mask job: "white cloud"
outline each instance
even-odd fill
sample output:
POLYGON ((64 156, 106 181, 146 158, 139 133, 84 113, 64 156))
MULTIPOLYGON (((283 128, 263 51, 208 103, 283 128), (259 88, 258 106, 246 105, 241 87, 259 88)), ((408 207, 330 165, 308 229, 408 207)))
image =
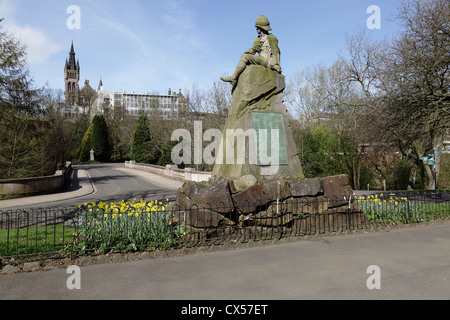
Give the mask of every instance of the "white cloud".
POLYGON ((22 27, 16 25, 10 24, 5 27, 20 41, 20 42, 26 46, 27 57, 27 61, 29 65, 33 65, 47 61, 51 56, 64 49, 61 45, 53 41, 48 37, 41 30, 27 26, 22 27))
POLYGON ((63 49, 61 45, 53 41, 41 30, 37 28, 29 26, 21 26, 14 20, 18 10, 17 3, 13 1, 3 0, 0 3, 0 16, 5 19, 3 23, 6 30, 13 34, 16 39, 26 46, 27 60, 28 64, 32 65, 44 62, 49 58, 63 49))

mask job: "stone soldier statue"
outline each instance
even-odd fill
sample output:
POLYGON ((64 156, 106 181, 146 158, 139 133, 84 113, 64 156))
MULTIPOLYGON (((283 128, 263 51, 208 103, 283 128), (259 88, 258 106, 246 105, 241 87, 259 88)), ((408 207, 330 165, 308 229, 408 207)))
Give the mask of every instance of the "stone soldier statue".
POLYGON ((269 33, 272 29, 271 29, 269 20, 265 16, 261 15, 257 20, 255 24, 258 36, 254 42, 253 46, 242 55, 235 71, 230 77, 221 77, 221 80, 227 82, 231 82, 233 86, 236 84, 240 74, 244 71, 247 65, 261 65, 281 73, 280 60, 280 50, 278 46, 278 40, 274 35, 269 33), (254 55, 259 52, 259 55, 254 55))

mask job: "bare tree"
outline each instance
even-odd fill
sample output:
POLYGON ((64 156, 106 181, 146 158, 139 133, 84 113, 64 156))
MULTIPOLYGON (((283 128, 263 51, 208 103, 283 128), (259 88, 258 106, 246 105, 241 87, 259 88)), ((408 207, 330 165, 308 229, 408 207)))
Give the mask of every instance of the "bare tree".
POLYGON ((229 84, 219 80, 218 80, 213 83, 211 88, 206 92, 205 97, 205 112, 207 116, 205 120, 207 128, 216 128, 221 130, 224 125, 228 115, 228 111, 230 106, 232 102, 232 96, 229 84))
POLYGON ((450 2, 446 0, 409 0, 403 2, 397 18, 403 27, 403 31, 389 44, 380 62, 380 82, 379 87, 383 92, 383 114, 385 115, 386 131, 390 136, 391 141, 395 141, 402 152, 426 174, 429 183, 428 188, 434 189, 436 179, 439 175, 439 153, 436 157, 435 173, 428 165, 423 164, 421 158, 426 154, 442 148, 443 135, 450 124, 450 94, 449 90, 450 80, 449 70, 450 66, 450 2))
POLYGON ((354 187, 360 189, 361 168, 364 151, 361 145, 364 140, 363 132, 361 129, 364 125, 365 113, 367 109, 364 95, 358 89, 355 83, 351 81, 348 68, 348 62, 340 56, 331 66, 317 65, 298 74, 288 85, 287 96, 288 105, 296 111, 304 129, 310 129, 322 123, 334 131, 337 138, 337 146, 333 156, 348 159, 354 187))
POLYGON ((297 73, 290 79, 286 88, 285 97, 288 109, 293 116, 298 119, 301 128, 305 129, 314 126, 316 123, 317 114, 321 112, 321 106, 323 105, 320 95, 316 95, 313 86, 310 82, 310 74, 311 70, 306 70, 297 73))

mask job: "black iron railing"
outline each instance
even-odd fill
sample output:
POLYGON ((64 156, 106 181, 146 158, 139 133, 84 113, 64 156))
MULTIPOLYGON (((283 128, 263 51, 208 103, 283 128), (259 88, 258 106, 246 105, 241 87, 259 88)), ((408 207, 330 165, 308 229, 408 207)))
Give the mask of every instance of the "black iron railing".
POLYGON ((214 204, 199 207, 195 205, 183 207, 168 199, 159 201, 143 202, 92 203, 84 206, 56 209, 0 211, 0 258, 39 256, 74 256, 94 251, 121 250, 149 250, 175 248, 231 242, 240 242, 266 240, 285 237, 298 237, 328 233, 336 233, 358 229, 368 229, 382 225, 416 223, 450 217, 450 192, 426 192, 384 193, 370 195, 355 195, 348 199, 306 198, 293 198, 263 206, 257 202, 240 204, 238 208, 214 204))

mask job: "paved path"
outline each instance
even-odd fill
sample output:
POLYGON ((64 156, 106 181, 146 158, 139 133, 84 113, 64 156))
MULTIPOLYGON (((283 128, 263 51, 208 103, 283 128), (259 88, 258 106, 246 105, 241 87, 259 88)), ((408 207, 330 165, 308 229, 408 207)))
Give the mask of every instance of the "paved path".
MULTIPOLYGON (((27 273, 0 275, 0 299, 127 299, 236 300, 321 299, 450 299, 450 221, 441 224, 393 229, 389 232, 375 232, 325 237, 317 239, 303 239, 288 243, 263 245, 247 248, 193 254, 120 263, 99 264, 80 267, 81 290, 69 290, 66 284, 69 276, 64 269, 27 273), (381 289, 368 290, 367 281, 371 274, 367 274, 368 267, 373 265, 380 267, 381 289)), ((179 310, 168 310, 177 314, 179 310)))

